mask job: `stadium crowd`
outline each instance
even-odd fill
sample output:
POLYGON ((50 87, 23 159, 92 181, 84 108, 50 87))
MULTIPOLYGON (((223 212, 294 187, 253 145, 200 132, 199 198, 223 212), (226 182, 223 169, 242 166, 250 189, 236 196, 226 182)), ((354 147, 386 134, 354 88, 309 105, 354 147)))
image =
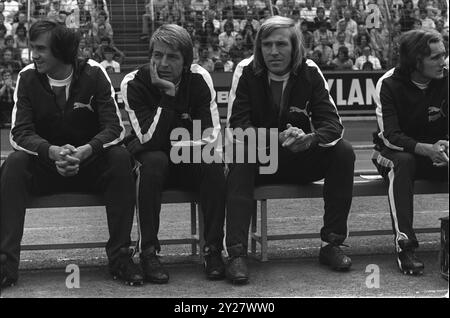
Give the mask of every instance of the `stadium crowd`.
MULTIPOLYGON (((232 72, 240 61, 252 55, 255 37, 262 22, 272 15, 286 16, 295 20, 303 35, 308 57, 324 70, 368 70, 389 69, 397 64, 399 36, 410 29, 435 29, 443 35, 448 56, 448 8, 446 0, 236 0, 146 0, 145 11, 142 17, 142 33, 141 40, 146 41, 155 29, 166 23, 175 23, 184 27, 189 33, 194 44, 194 61, 210 72, 232 72)), ((28 32, 31 24, 43 19, 51 19, 77 30, 81 36, 79 55, 86 58, 92 58, 102 64, 108 72, 120 72, 121 64, 126 56, 126 52, 121 52, 114 44, 112 27, 109 20, 108 0, 31 0, 30 17, 28 17, 28 0, 0 0, 0 109, 11 109, 14 81, 21 68, 30 63, 30 55, 28 45, 28 32)))

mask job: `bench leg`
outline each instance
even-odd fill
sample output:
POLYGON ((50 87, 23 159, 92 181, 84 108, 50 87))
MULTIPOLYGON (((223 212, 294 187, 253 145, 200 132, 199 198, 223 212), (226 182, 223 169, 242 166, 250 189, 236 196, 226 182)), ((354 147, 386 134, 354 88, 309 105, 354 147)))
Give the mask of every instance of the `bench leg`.
MULTIPOLYGON (((192 202, 190 203, 191 209, 190 208, 191 216, 191 237, 196 239, 197 229, 197 217, 196 204, 192 202)), ((193 241, 195 242, 191 243, 191 249, 192 255, 197 255, 197 242, 193 241)))
POLYGON ((267 200, 261 200, 261 261, 265 263, 268 259, 267 252, 268 248, 267 231, 267 200))
POLYGON ((254 256, 256 253, 256 245, 257 241, 255 240, 254 235, 257 231, 257 202, 255 199, 254 204, 251 220, 251 252, 254 256))
POLYGON ((203 263, 204 261, 203 249, 204 245, 204 239, 203 235, 204 231, 204 218, 200 203, 197 206, 198 214, 199 233, 198 231, 199 238, 199 250, 200 262, 203 263))

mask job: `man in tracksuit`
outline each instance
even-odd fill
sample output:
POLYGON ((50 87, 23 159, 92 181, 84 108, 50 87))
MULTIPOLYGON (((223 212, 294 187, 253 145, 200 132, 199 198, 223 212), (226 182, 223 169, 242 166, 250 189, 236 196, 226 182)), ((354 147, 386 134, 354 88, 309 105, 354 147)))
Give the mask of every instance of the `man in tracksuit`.
MULTIPOLYGON (((352 201, 353 173, 355 156, 351 145, 342 139, 343 127, 334 102, 329 93, 327 84, 320 70, 314 62, 306 59, 301 36, 292 19, 281 17, 274 17, 267 20, 261 27, 256 38, 254 56, 241 62, 234 73, 228 108, 228 128, 233 129, 267 129, 266 139, 270 134, 269 129, 278 129, 275 148, 278 153, 278 170, 273 174, 257 174, 258 164, 249 162, 232 162, 229 166, 227 190, 226 243, 229 260, 226 266, 226 277, 234 283, 245 283, 249 280, 246 260, 249 224, 254 206, 253 195, 255 184, 266 183, 291 183, 298 184, 307 183, 325 178, 324 193, 325 208, 324 225, 321 231, 321 239, 328 244, 320 249, 320 262, 338 270, 350 269, 351 261, 340 248, 347 236, 347 219, 352 201)), ((244 142, 249 146, 256 144, 241 140, 232 140, 236 144, 244 142)), ((255 152, 250 146, 246 152, 255 152)), ((257 144, 260 149, 262 144, 258 140, 257 144)))
POLYGON ((221 153, 220 142, 220 120, 212 80, 208 72, 198 65, 192 63, 193 57, 192 42, 186 30, 179 26, 168 24, 160 27, 152 36, 150 43, 150 63, 126 75, 121 84, 121 91, 134 133, 126 141, 127 147, 140 164, 138 171, 138 198, 141 254, 140 256, 146 281, 162 284, 168 282, 169 274, 160 262, 157 254, 160 250, 158 235, 160 216, 162 190, 171 187, 181 187, 199 193, 199 200, 204 216, 205 226, 204 235, 205 269, 208 280, 224 278, 224 266, 221 256, 223 248, 223 230, 225 210, 225 177, 220 154, 213 163, 207 163, 202 156, 197 157, 193 154, 212 145, 211 151, 221 153), (180 151, 188 152, 187 160, 176 158, 180 151), (180 140, 183 131, 187 133, 180 140))
POLYGON ((421 30, 413 30, 404 34, 400 41, 400 65, 386 72, 377 83, 376 94, 378 132, 376 136, 378 147, 373 160, 379 171, 389 183, 388 195, 394 233, 398 266, 405 274, 422 274, 424 267, 423 263, 417 258, 414 252, 419 245, 413 229, 413 188, 415 179, 448 180, 448 71, 445 67, 445 46, 439 33, 421 30))
POLYGON ((135 202, 135 191, 132 158, 125 148, 118 145, 126 134, 114 96, 114 90, 104 69, 95 60, 77 60, 79 38, 73 31, 53 21, 39 21, 30 28, 30 45, 34 63, 27 66, 19 73, 14 100, 10 141, 15 151, 9 155, 1 169, 0 252, 0 287, 12 286, 17 281, 20 255, 20 245, 23 233, 25 210, 30 194, 49 194, 64 191, 97 192, 104 194, 110 236, 106 248, 111 274, 131 284, 143 284, 143 276, 141 266, 133 263, 129 248, 135 202))

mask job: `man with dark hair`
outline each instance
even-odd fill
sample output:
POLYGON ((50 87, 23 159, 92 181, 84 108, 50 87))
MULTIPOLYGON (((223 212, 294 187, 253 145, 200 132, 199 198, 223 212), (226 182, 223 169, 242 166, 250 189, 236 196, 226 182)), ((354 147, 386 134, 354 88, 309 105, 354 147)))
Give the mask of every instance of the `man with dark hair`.
POLYGON ((146 281, 162 284, 168 282, 169 275, 160 262, 156 253, 160 251, 158 236, 161 206, 161 193, 167 187, 179 186, 198 193, 200 203, 204 216, 204 238, 205 270, 208 279, 220 279, 224 277, 224 266, 221 256, 223 248, 223 231, 225 208, 225 177, 221 160, 206 164, 204 160, 175 160, 174 153, 181 147, 190 154, 220 141, 220 120, 212 80, 208 72, 198 64, 193 64, 193 45, 187 30, 173 23, 162 26, 155 31, 150 41, 150 63, 126 75, 121 84, 121 90, 133 130, 132 135, 127 141, 127 147, 140 164, 139 171, 138 195, 141 259, 146 281), (187 131, 189 140, 176 141, 177 131, 187 131), (200 140, 194 136, 204 136, 200 140))
POLYGON ((114 90, 107 74, 94 60, 77 60, 79 38, 73 31, 53 21, 44 21, 35 22, 30 31, 30 47, 34 63, 27 66, 19 73, 14 100, 10 141, 16 151, 9 155, 1 168, 0 181, 1 200, 0 221, 0 284, 2 288, 12 285, 17 281, 20 255, 20 243, 22 238, 27 200, 31 194, 41 195, 64 191, 90 191, 104 194, 110 237, 106 246, 110 273, 130 284, 143 284, 142 269, 133 262, 129 248, 135 202, 135 186, 131 157, 125 148, 118 146, 124 137, 125 131, 114 97, 114 90))
MULTIPOLYGON (((230 163, 227 183, 226 247, 230 258, 226 267, 226 274, 231 283, 245 283, 249 280, 246 260, 249 224, 254 207, 253 193, 255 184, 274 183, 288 183, 301 184, 319 180, 325 177, 324 192, 325 210, 324 225, 321 231, 321 239, 328 244, 321 247, 319 259, 321 263, 327 265, 336 270, 349 270, 351 261, 340 248, 347 236, 347 221, 352 199, 353 177, 355 155, 351 145, 342 138, 343 127, 334 102, 329 93, 327 84, 319 68, 313 61, 306 59, 300 31, 291 19, 277 16, 263 22, 256 38, 254 56, 243 61, 237 66, 233 78, 228 107, 228 128, 237 129, 262 132, 274 129, 281 132, 275 138, 278 161, 278 168, 274 174, 257 174, 258 163, 230 163)), ((247 143, 247 152, 256 152, 247 143)), ((230 140, 237 145, 243 140, 230 140)))
POLYGON ((394 233, 398 267, 403 273, 416 275, 423 273, 424 265, 415 254, 418 243, 413 227, 413 194, 414 180, 420 179, 441 180, 448 180, 448 156, 449 152, 448 133, 448 70, 445 66, 445 48, 440 34, 434 31, 412 30, 401 36, 400 43, 400 66, 387 71, 377 82, 375 100, 377 105, 376 112, 379 132, 375 136, 377 147, 373 160, 379 171, 389 183, 388 195, 394 233))

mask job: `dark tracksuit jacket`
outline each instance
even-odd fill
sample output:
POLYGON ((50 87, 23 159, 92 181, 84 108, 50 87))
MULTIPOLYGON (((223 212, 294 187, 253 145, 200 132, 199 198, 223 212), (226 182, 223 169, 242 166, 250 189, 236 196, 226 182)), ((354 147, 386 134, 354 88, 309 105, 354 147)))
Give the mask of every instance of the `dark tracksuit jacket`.
POLYGON ((417 241, 412 227, 413 219, 413 182, 415 178, 441 179, 448 175, 447 168, 434 168, 430 159, 415 154, 416 143, 424 143, 433 144, 439 140, 448 140, 448 74, 446 70, 444 78, 431 80, 427 89, 423 91, 412 82, 409 76, 405 75, 397 68, 393 68, 385 73, 379 80, 376 86, 376 95, 375 99, 377 106, 376 111, 378 127, 376 142, 378 149, 374 154, 374 162, 380 172, 389 182, 389 189, 388 194, 396 240, 409 239, 417 241), (413 173, 409 172, 416 168, 413 173))
POLYGON ((198 64, 192 64, 189 71, 183 73, 176 95, 172 97, 163 93, 155 86, 151 84, 150 68, 148 64, 126 75, 121 84, 121 91, 133 130, 130 136, 125 141, 127 148, 141 164, 138 170, 139 174, 139 208, 141 235, 140 241, 142 250, 153 247, 159 250, 160 246, 157 236, 159 228, 159 217, 161 205, 161 193, 167 183, 175 183, 193 189, 199 189, 201 204, 205 213, 205 238, 206 244, 212 244, 220 248, 223 237, 225 182, 222 164, 174 165, 169 156, 170 151, 173 146, 185 145, 189 147, 196 145, 215 144, 220 136, 220 121, 218 109, 215 99, 216 95, 210 74, 198 64), (177 128, 184 128, 190 133, 189 140, 182 140, 178 142, 171 142, 171 132, 177 128), (194 120, 200 121, 201 136, 196 136, 193 123, 194 120), (178 180, 173 180, 174 170, 178 175, 178 180), (210 129, 207 134, 203 135, 204 129, 210 129))
POLYGON ((94 60, 78 60, 74 66, 73 75, 68 99, 63 109, 56 103, 56 96, 50 87, 47 75, 38 73, 34 64, 28 65, 19 73, 14 98, 15 105, 13 109, 10 142, 16 152, 10 155, 3 165, 1 172, 1 187, 0 252, 6 254, 17 267, 19 262, 20 242, 22 237, 26 202, 30 189, 34 192, 43 193, 68 190, 85 191, 103 191, 109 223, 112 227, 110 240, 107 245, 107 253, 111 261, 119 255, 119 249, 129 244, 134 208, 135 193, 131 157, 123 147, 113 147, 123 140, 125 133, 119 110, 114 98, 115 93, 106 71, 94 60), (76 147, 86 144, 92 145, 92 155, 81 164, 79 173, 72 177, 62 177, 56 171, 55 163, 49 159, 48 151, 51 145, 62 146, 68 143, 76 147), (129 160, 121 160, 120 173, 111 167, 120 167, 113 163, 116 158, 109 158, 112 152, 119 153, 129 160))
MULTIPOLYGON (((325 157, 332 158, 331 154, 336 145, 340 148, 343 134, 343 127, 334 102, 329 93, 327 83, 320 70, 313 61, 304 59, 296 72, 292 71, 283 93, 279 110, 274 103, 267 72, 256 74, 253 67, 253 56, 239 63, 236 69, 233 78, 228 107, 228 127, 232 129, 238 128, 263 129, 278 128, 279 132, 284 131, 288 123, 301 129, 306 133, 314 132, 314 140, 309 151, 294 154, 279 145, 278 150, 279 162, 274 181, 268 182, 292 182, 299 183, 310 182, 312 178, 329 169, 326 194, 324 198, 326 202, 336 201, 326 206, 334 208, 326 208, 325 215, 335 215, 334 221, 326 222, 327 231, 346 235, 346 221, 350 206, 353 180, 353 152, 350 147, 349 169, 333 168, 329 164, 312 166, 308 171, 303 171, 304 161, 308 165, 312 162, 327 161, 325 157), (332 199, 342 189, 342 200, 332 199), (281 180, 277 179, 276 175, 281 175, 281 180), (336 186, 331 180, 336 179, 336 186)), ((246 246, 253 192, 255 178, 253 170, 245 164, 230 165, 230 172, 228 176, 227 221, 227 247, 240 243, 246 246)), ((258 176, 257 180, 267 176, 258 176)), ((266 131, 266 138, 270 134, 266 131)), ((325 238, 325 232, 321 232, 325 238)))

